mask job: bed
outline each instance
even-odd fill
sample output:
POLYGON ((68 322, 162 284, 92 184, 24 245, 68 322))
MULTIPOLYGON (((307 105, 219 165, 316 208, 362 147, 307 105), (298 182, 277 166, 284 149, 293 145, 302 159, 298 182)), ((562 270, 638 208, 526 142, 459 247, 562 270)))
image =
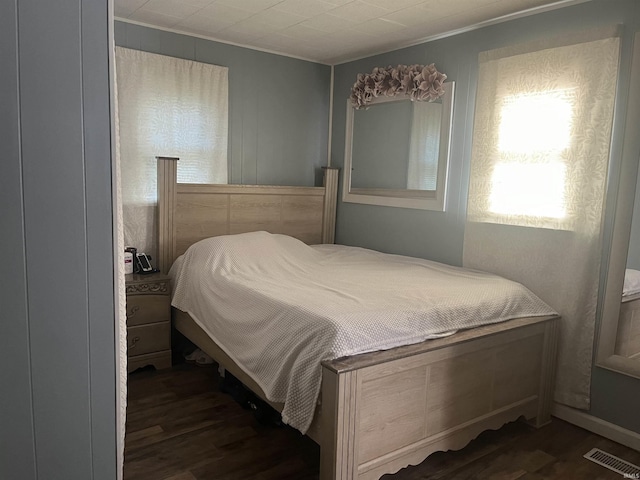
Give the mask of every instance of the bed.
MULTIPOLYGON (((557 315, 521 318, 461 331, 450 336, 399 347, 324 361, 321 365, 322 384, 319 403, 307 434, 321 446, 320 479, 375 479, 421 461, 435 451, 460 449, 484 430, 500 428, 503 424, 524 417, 538 427, 549 421, 558 330, 557 315)), ((324 187, 280 187, 176 184, 176 160, 159 158, 158 171, 159 199, 159 266, 165 272, 189 246, 205 238, 261 230, 289 235, 309 244, 333 243, 338 170, 325 168, 324 187)), ((259 384, 242 370, 220 344, 216 344, 188 313, 175 309, 174 326, 258 395, 282 412, 283 404, 269 401, 259 384)))
POLYGON ((640 358, 640 271, 633 269, 626 269, 618 325, 618 330, 615 353, 628 358, 640 358))

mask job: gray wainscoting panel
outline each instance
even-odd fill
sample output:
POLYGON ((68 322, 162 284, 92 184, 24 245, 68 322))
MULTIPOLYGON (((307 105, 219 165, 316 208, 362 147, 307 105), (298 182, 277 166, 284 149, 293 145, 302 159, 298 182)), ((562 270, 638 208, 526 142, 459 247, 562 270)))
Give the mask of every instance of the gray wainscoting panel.
POLYGON ((1 450, 12 457, 0 462, 0 478, 27 480, 32 478, 69 480, 116 479, 115 410, 115 377, 113 263, 108 63, 109 42, 107 0, 63 0, 55 2, 16 0, 2 3, 0 11, 0 36, 3 62, 1 91, 2 107, 1 141, 9 157, 1 175, 2 241, 2 353, 3 357, 1 450))
POLYGON ((35 439, 33 427, 30 364, 29 349, 29 320, 28 316, 23 219, 23 199, 20 148, 18 71, 17 54, 17 7, 15 2, 0 2, 0 57, 2 64, 0 76, 0 144, 3 148, 2 173, 0 177, 0 275, 0 322, 2 333, 0 337, 0 413, 0 478, 31 480, 36 479, 35 458, 35 439))
POLYGON ((91 439, 89 357, 87 310, 88 289, 86 248, 84 171, 82 145, 82 102, 79 1, 67 1, 45 4, 36 0, 19 0, 19 20, 22 144, 30 334, 37 461, 39 472, 58 472, 59 478, 91 478, 91 439), (75 457, 77 462, 64 461, 75 457))
POLYGON ((639 405, 640 391, 640 380, 598 367, 594 367, 592 374, 592 388, 591 409, 589 413, 597 417, 632 431, 640 433, 640 409, 639 405))
POLYGON ((112 46, 109 37, 109 21, 106 1, 82 1, 82 80, 84 164, 85 164, 86 241, 88 300, 91 428, 92 448, 92 468, 95 479, 115 479, 117 468, 115 459, 116 437, 116 367, 115 357, 116 330, 114 296, 115 283, 114 272, 113 244, 114 234, 113 215, 110 98, 110 84, 108 57, 112 46))

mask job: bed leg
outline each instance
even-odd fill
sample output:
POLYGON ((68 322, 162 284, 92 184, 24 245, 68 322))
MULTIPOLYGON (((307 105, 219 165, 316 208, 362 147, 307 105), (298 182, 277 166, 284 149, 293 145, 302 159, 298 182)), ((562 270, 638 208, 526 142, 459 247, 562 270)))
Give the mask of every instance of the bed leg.
POLYGON ((555 381, 555 375, 558 339, 559 335, 559 326, 560 319, 556 319, 546 323, 544 335, 543 355, 541 364, 542 372, 539 393, 539 402, 537 414, 535 418, 531 419, 528 423, 537 428, 541 428, 551 422, 551 411, 553 400, 553 396, 555 381))
POLYGON ((356 417, 357 389, 357 372, 338 373, 323 366, 322 383, 322 420, 320 464, 320 480, 355 480, 357 476, 356 439, 356 417))

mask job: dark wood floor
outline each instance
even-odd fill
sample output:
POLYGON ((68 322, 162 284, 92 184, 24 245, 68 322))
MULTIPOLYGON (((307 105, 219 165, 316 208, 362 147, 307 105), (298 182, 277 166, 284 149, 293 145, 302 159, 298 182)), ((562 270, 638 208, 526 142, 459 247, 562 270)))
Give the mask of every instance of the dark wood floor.
MULTIPOLYGON (((125 480, 223 480, 227 479, 294 480, 318 479, 319 449, 315 443, 292 429, 285 427, 264 426, 258 423, 251 411, 245 410, 229 396, 220 392, 216 367, 200 367, 184 364, 160 372, 142 370, 130 374, 124 476, 125 480)), ((640 464, 640 453, 554 418, 551 425, 538 430, 520 422, 510 424, 497 431, 484 433, 461 451, 436 453, 419 465, 382 478, 386 480, 445 479, 450 480, 475 479, 525 480, 544 479, 622 479, 619 475, 584 459, 582 455, 596 447, 636 464, 640 464)))

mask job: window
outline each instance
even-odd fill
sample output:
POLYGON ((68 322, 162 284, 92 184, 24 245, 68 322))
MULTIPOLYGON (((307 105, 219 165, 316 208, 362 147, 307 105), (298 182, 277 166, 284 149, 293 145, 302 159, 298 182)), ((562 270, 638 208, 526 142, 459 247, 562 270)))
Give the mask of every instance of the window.
POLYGON ((515 215, 520 214, 532 217, 560 219, 565 218, 567 213, 567 184, 565 154, 571 143, 571 133, 573 121, 575 98, 572 94, 572 89, 525 93, 506 97, 502 103, 498 128, 498 141, 499 161, 495 163, 491 181, 491 190, 489 202, 489 211, 494 214, 515 215))
POLYGON ((497 223, 563 230, 574 230, 587 219, 600 217, 607 171, 615 89, 615 77, 602 81, 601 71, 615 72, 618 55, 618 38, 608 38, 515 54, 506 49, 481 54, 479 83, 477 97, 468 216, 471 221, 497 223))
POLYGON ((121 171, 125 243, 148 253, 155 253, 155 208, 157 197, 157 181, 156 156, 178 156, 178 181, 182 183, 228 183, 227 145, 228 141, 228 68, 122 48, 116 48, 116 70, 118 142, 121 171))

